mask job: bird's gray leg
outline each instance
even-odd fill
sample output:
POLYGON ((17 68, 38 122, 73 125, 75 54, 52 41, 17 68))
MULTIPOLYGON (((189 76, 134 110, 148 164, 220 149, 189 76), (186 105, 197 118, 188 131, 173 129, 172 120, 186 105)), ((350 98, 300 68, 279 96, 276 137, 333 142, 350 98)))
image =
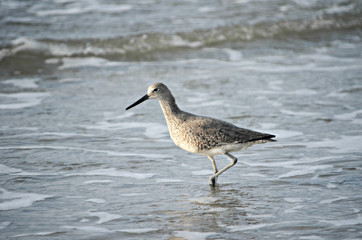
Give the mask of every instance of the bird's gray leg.
POLYGON ((233 160, 232 161, 232 162, 225 167, 221 170, 216 173, 212 176, 211 176, 209 181, 210 185, 215 186, 216 180, 217 177, 227 170, 233 166, 237 163, 237 158, 236 158, 232 155, 227 152, 224 154, 226 155, 233 160))
POLYGON ((209 156, 208 154, 208 157, 211 161, 213 165, 214 170, 214 174, 216 174, 218 171, 215 160, 213 156, 209 156))
MULTIPOLYGON (((215 160, 213 156, 209 156, 208 154, 208 157, 211 161, 213 165, 214 170, 214 174, 217 174, 218 172, 218 171, 215 160)), ((213 178, 210 178, 209 184, 214 187, 216 184, 217 177, 213 178)))

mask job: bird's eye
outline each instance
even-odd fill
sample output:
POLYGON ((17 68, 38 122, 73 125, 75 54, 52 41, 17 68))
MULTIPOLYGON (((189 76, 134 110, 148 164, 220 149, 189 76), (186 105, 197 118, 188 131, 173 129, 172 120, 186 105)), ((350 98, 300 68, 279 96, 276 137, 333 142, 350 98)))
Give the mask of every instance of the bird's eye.
POLYGON ((152 91, 154 92, 158 92, 159 90, 160 89, 156 88, 152 91))

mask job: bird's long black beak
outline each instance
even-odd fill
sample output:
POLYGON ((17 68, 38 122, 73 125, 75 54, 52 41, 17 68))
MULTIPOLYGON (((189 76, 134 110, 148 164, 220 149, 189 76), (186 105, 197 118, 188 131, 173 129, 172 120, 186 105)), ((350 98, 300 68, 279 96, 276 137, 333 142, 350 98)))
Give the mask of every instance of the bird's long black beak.
POLYGON ((126 108, 126 110, 127 110, 134 107, 135 106, 149 99, 149 97, 147 94, 145 95, 137 101, 131 105, 126 108))

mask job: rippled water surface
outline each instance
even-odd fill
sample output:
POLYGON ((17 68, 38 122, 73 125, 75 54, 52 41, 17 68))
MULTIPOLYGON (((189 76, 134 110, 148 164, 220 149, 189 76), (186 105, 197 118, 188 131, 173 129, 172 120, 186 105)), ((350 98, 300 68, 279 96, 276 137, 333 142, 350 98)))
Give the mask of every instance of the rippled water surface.
MULTIPOLYGON (((1 1, 0 7, 0 239, 305 239, 309 240, 332 239, 362 239, 361 195, 362 167, 362 84, 361 3, 357 1, 160 1, 84 1, 59 0, 55 1, 1 1), (208 187, 208 178, 214 171, 207 157, 188 153, 176 147, 170 139, 162 112, 156 100, 150 100, 126 112, 125 108, 145 94, 148 86, 155 82, 163 82, 171 89, 180 108, 192 113, 220 118, 239 126, 277 135, 277 142, 259 145, 234 154, 239 160, 235 166, 219 177, 217 188, 208 187)), ((219 169, 229 163, 227 156, 216 156, 219 169)))

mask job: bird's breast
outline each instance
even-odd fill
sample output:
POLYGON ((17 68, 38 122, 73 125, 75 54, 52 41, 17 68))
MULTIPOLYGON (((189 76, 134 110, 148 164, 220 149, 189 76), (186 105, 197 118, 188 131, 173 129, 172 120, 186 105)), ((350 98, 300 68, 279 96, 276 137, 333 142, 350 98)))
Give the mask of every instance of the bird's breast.
POLYGON ((189 152, 196 153, 198 153, 199 149, 197 145, 197 140, 196 142, 195 136, 192 130, 187 124, 183 121, 174 120, 166 119, 170 135, 171 138, 176 145, 181 148, 189 152))

